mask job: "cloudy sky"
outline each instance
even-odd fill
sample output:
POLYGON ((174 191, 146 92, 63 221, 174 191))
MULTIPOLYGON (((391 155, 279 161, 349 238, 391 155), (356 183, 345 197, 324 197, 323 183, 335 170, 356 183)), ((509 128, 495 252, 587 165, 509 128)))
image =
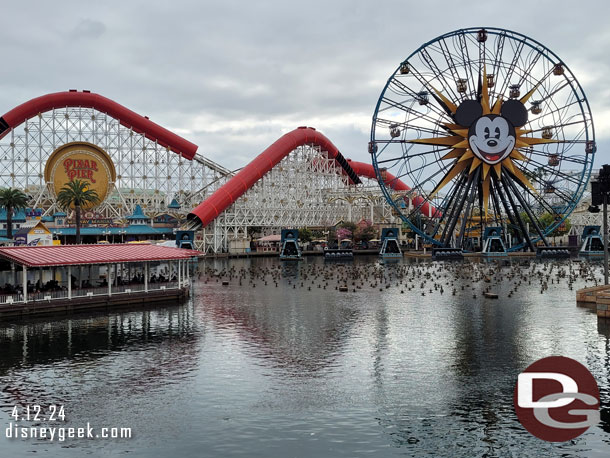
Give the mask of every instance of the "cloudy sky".
POLYGON ((605 1, 515 0, 509 2, 487 1, 382 1, 334 0, 298 2, 288 1, 178 0, 161 2, 132 0, 96 2, 64 0, 57 2, 37 1, 3 3, 1 35, 3 64, 0 68, 0 114, 38 95, 74 88, 91 90, 110 98, 172 130, 200 146, 198 152, 232 169, 242 166, 283 134, 301 125, 314 126, 330 138, 347 157, 369 161, 366 151, 372 114, 384 84, 401 61, 422 44, 448 31, 466 27, 493 26, 515 30, 538 40, 559 55, 575 73, 591 103, 599 148, 595 166, 610 161, 610 3, 605 1))

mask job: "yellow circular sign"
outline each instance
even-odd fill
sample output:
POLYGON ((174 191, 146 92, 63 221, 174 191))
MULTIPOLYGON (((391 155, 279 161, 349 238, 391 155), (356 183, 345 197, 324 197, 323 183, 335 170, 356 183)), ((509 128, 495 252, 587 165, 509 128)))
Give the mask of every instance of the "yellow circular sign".
POLYGON ((116 178, 116 174, 113 162, 108 154, 96 145, 85 142, 72 142, 61 146, 52 153, 45 166, 44 177, 55 196, 68 183, 75 180, 85 181, 89 183, 89 189, 95 190, 100 198, 99 203, 95 205, 83 206, 83 209, 89 209, 103 202, 111 190, 116 178))

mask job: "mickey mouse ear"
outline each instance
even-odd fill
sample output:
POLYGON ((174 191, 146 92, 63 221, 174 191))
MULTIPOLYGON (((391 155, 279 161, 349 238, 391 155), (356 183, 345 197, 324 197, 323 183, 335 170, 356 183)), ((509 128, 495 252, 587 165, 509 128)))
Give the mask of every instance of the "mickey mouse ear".
POLYGON ((480 103, 474 100, 464 100, 458 107, 454 116, 455 122, 460 125, 466 127, 470 127, 476 120, 482 116, 483 112, 482 107, 480 103))
POLYGON ((515 127, 520 127, 526 124, 528 120, 528 113, 523 103, 518 100, 514 99, 510 99, 502 103, 501 112, 501 116, 508 120, 515 127))

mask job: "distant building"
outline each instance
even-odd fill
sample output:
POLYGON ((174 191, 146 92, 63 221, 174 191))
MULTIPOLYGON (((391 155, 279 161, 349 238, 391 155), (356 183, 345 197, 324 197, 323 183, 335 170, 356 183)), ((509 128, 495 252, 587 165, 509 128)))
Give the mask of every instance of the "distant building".
MULTIPOLYGON (((13 212, 12 225, 13 236, 17 230, 21 228, 21 225, 26 222, 26 210, 22 209, 13 212)), ((6 209, 2 208, 0 210, 0 237, 6 237, 7 233, 7 220, 6 209)))
POLYGON ((42 246, 53 245, 53 234, 45 225, 41 220, 30 220, 23 223, 14 235, 14 239, 15 245, 42 246))

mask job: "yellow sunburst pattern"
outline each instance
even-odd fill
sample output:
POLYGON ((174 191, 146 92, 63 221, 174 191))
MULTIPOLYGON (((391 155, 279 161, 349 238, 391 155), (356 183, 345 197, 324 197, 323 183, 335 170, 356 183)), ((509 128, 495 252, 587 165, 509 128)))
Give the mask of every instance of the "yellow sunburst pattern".
MULTIPOLYGON (((452 123, 443 123, 444 127, 448 130, 449 135, 439 137, 407 140, 411 143, 450 147, 450 151, 443 156, 441 160, 453 160, 452 166, 428 197, 430 201, 445 186, 455 178, 465 173, 469 175, 474 173, 481 169, 479 174, 483 196, 484 214, 487 218, 490 189, 493 174, 498 180, 502 180, 502 173, 503 169, 509 172, 514 178, 537 194, 537 192, 518 163, 524 163, 529 160, 518 149, 540 144, 557 142, 557 140, 526 136, 533 131, 515 127, 515 141, 513 150, 501 161, 492 165, 476 156, 472 150, 469 141, 469 126, 452 123)), ((480 102, 482 110, 482 117, 488 115, 500 115, 504 101, 500 96, 491 104, 486 72, 482 70, 480 102)), ((458 106, 433 87, 432 89, 438 98, 455 117, 458 106)), ((538 86, 535 86, 519 100, 524 105, 535 92, 538 86)))

